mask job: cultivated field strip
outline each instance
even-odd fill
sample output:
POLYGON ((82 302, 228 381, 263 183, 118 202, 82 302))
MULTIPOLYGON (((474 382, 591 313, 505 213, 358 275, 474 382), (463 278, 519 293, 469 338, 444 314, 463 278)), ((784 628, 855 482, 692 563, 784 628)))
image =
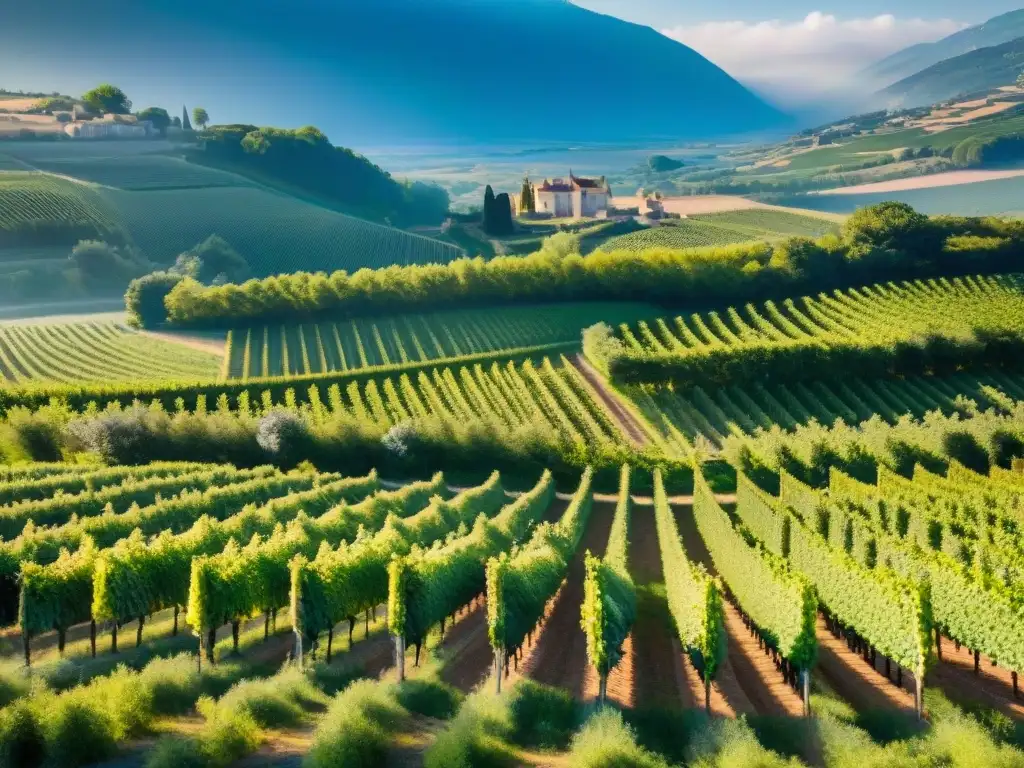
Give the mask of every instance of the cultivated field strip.
POLYGON ((32 165, 39 170, 104 186, 127 190, 178 189, 233 186, 255 186, 252 182, 235 174, 191 163, 179 158, 154 154, 116 155, 118 156, 92 157, 57 157, 32 159, 32 165))
POLYGON ((382 319, 357 319, 341 321, 234 329, 228 335, 228 378, 235 379, 287 376, 352 371, 378 366, 391 366, 548 345, 578 343, 582 329, 599 321, 615 323, 651 315, 651 307, 626 303, 579 303, 566 306, 555 305, 403 315, 382 319))
POLYGON ((816 491, 783 472, 779 498, 768 495, 741 475, 739 479, 737 514, 754 536, 787 558, 793 566, 820 578, 822 563, 844 564, 846 576, 837 583, 818 588, 825 606, 833 610, 826 618, 829 630, 861 650, 873 668, 888 676, 908 667, 919 681, 929 653, 934 652, 940 666, 927 672, 954 696, 979 697, 1016 716, 1018 673, 1024 669, 1024 574, 1020 565, 1024 554, 1020 509, 1024 494, 1019 474, 993 468, 987 477, 952 462, 944 476, 916 467, 912 480, 880 467, 877 484, 862 483, 833 468, 828 488, 816 491), (974 653, 974 675, 943 661, 943 640, 952 657, 961 645, 974 653), (871 590, 865 586, 868 576, 892 594, 892 600, 870 607, 871 590), (979 675, 981 654, 1001 668, 999 673, 979 675), (883 673, 875 656, 886 658, 883 673), (864 616, 850 615, 867 610, 864 616))
POLYGON ((477 424, 490 426, 504 431, 539 427, 556 432, 570 443, 611 444, 622 438, 619 427, 612 417, 602 409, 581 374, 564 359, 554 363, 546 357, 542 362, 510 363, 439 369, 359 384, 350 383, 343 392, 336 384, 327 391, 330 410, 387 428, 420 417, 433 417, 463 425, 477 424))
POLYGON ((114 381, 216 379, 223 362, 218 355, 139 334, 119 323, 98 321, 84 321, 70 324, 0 325, 0 387, 5 381, 13 385, 28 385, 53 382, 68 383, 114 381))
POLYGON ((71 626, 87 621, 114 621, 116 625, 172 606, 179 607, 186 605, 192 557, 217 553, 255 535, 270 535, 277 526, 299 519, 298 530, 308 519, 305 510, 326 527, 351 529, 354 537, 357 526, 344 520, 349 503, 362 498, 380 488, 375 473, 363 478, 342 479, 338 475, 295 473, 287 476, 275 474, 229 487, 218 487, 157 504, 140 514, 149 525, 123 529, 96 544, 91 540, 73 552, 65 552, 52 563, 24 562, 21 567, 18 621, 26 638, 54 629, 61 635, 71 626), (151 525, 162 517, 166 518, 168 510, 158 510, 161 504, 179 507, 170 513, 180 521, 177 526, 151 525))
POLYGON ((769 209, 754 209, 715 214, 692 215, 680 220, 671 219, 663 220, 659 225, 611 238, 599 246, 602 251, 626 250, 639 251, 654 247, 679 248, 713 247, 753 241, 770 241, 792 236, 819 237, 837 228, 835 222, 809 215, 769 209))
POLYGON ((710 391, 695 387, 684 394, 665 388, 653 390, 632 386, 622 388, 642 417, 650 424, 662 445, 678 455, 689 455, 698 436, 720 446, 729 436, 745 436, 777 426, 787 430, 814 421, 830 427, 838 418, 851 425, 876 417, 893 424, 907 414, 918 418, 935 409, 947 414, 959 411, 968 400, 979 408, 1002 407, 1009 400, 1024 400, 1024 376, 1014 373, 993 372, 985 375, 962 373, 948 376, 910 377, 903 379, 848 379, 842 382, 746 383, 710 391))
POLYGON ((97 231, 117 230, 117 220, 113 211, 93 189, 88 186, 45 174, 30 172, 0 171, 0 232, 20 230, 33 227, 45 222, 61 222, 68 225, 84 225, 93 227, 97 231))
POLYGON ((452 244, 347 215, 262 188, 238 186, 223 186, 182 189, 155 188, 142 191, 102 188, 99 193, 113 207, 137 246, 152 259, 169 261, 215 234, 225 239, 246 260, 255 278, 295 271, 332 271, 414 264, 447 263, 463 255, 462 250, 452 244))
POLYGON ((877 336, 890 337, 896 327, 906 337, 938 331, 954 322, 960 325, 970 320, 978 324, 999 319, 1020 322, 1024 317, 1024 292, 1017 276, 944 278, 901 283, 890 283, 777 302, 772 301, 698 314, 657 319, 619 327, 620 339, 628 350, 667 355, 684 354, 710 348, 741 348, 746 345, 782 343, 811 339, 862 339, 877 336))
POLYGON ((118 485, 126 481, 154 477, 170 477, 209 467, 200 463, 178 462, 156 462, 142 466, 91 467, 87 465, 66 466, 65 470, 38 475, 34 473, 0 475, 0 506, 43 499, 58 494, 73 494, 85 491, 95 492, 112 485, 118 485))

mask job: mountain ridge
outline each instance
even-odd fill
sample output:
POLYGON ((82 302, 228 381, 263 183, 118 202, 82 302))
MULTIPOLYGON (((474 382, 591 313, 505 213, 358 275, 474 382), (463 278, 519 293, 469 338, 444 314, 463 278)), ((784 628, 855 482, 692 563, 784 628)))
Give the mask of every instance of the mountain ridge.
POLYGON ((558 0, 434 0, 429 4, 414 0, 300 0, 284 8, 271 0, 223 0, 215 5, 195 0, 149 0, 144 7, 121 0, 95 0, 85 9, 72 0, 55 0, 44 8, 21 8, 18 34, 0 32, 0 69, 47 71, 46 55, 65 44, 77 76, 115 81, 132 95, 134 85, 171 105, 185 101, 206 105, 215 121, 286 125, 316 124, 343 145, 430 143, 635 140, 664 138, 705 139, 785 128, 787 118, 695 51, 652 30, 558 0), (90 39, 89 57, 72 41, 90 39))
POLYGON ((968 27, 932 43, 920 43, 901 50, 867 67, 862 73, 862 77, 874 79, 881 90, 945 60, 965 54, 978 49, 1003 44, 1024 35, 1024 9, 1018 9, 994 17, 980 24, 968 27))
POLYGON ((1024 69, 1024 36, 1002 44, 978 49, 937 63, 884 89, 879 95, 892 100, 898 100, 901 106, 911 107, 928 105, 961 95, 991 90, 1001 86, 1012 85, 1024 69))

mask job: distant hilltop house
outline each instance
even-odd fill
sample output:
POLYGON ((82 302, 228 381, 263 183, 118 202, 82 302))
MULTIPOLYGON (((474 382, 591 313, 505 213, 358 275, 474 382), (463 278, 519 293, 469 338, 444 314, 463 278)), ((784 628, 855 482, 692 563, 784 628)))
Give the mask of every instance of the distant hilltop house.
POLYGON ((93 139, 126 138, 145 138, 153 136, 157 133, 150 121, 139 121, 134 115, 122 115, 106 114, 102 118, 86 121, 78 121, 65 124, 64 130, 67 135, 74 138, 93 139))
POLYGON ((535 210, 538 215, 546 215, 558 218, 600 218, 607 217, 611 201, 611 189, 605 178, 591 179, 574 176, 570 170, 569 180, 558 178, 535 185, 533 190, 535 205, 535 210))

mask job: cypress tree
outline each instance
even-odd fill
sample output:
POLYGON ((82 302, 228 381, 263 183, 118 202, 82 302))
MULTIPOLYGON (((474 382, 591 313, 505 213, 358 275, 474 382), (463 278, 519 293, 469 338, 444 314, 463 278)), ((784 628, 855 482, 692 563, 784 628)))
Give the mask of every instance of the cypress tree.
POLYGON ((506 193, 502 193, 495 198, 492 220, 495 234, 507 235, 514 233, 511 201, 510 196, 506 193))
POLYGON ((535 213, 535 203, 533 197, 532 185, 527 175, 524 179, 522 186, 520 198, 520 213, 535 213))
POLYGON ((484 231, 488 233, 493 233, 493 228, 495 224, 495 196, 491 186, 487 185, 484 198, 483 215, 483 221, 482 223, 484 231))
POLYGON ((183 130, 192 130, 192 126, 188 114, 187 107, 183 105, 183 110, 182 115, 181 126, 183 130))

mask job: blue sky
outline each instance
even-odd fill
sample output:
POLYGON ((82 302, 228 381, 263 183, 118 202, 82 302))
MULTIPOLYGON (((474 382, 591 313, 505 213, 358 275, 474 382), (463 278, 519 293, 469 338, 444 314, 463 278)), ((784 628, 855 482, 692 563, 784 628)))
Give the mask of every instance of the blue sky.
POLYGON ((573 0, 577 5, 650 26, 691 47, 751 87, 786 107, 797 108, 825 101, 835 102, 855 87, 888 85, 863 83, 857 75, 871 63, 910 45, 939 39, 959 30, 1023 6, 1024 0, 859 0, 838 5, 824 0, 573 0))
POLYGON ((803 0, 574 0, 577 5, 653 26, 713 21, 784 19, 802 18, 815 11, 832 14, 838 17, 891 14, 901 17, 935 18, 944 16, 974 23, 983 21, 993 16, 1021 7, 1020 2, 1001 0, 893 0, 859 0, 855 3, 837 4, 807 2, 803 0))

